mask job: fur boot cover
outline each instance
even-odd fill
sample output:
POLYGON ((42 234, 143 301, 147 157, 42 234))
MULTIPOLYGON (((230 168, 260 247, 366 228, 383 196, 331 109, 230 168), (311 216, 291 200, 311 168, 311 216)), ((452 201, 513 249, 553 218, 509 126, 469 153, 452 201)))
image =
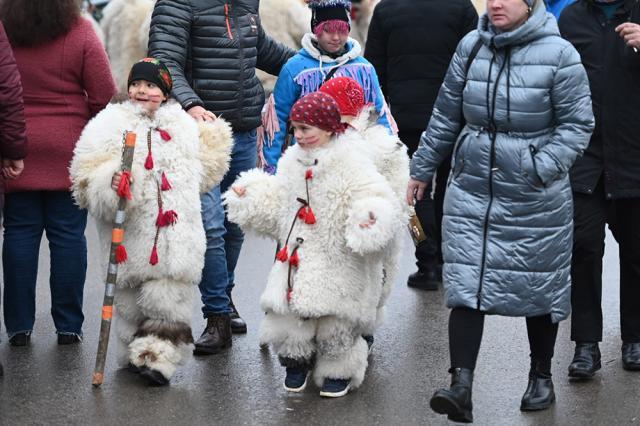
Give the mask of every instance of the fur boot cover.
POLYGON ((328 315, 338 316, 356 323, 374 322, 381 290, 382 272, 382 256, 387 245, 402 229, 402 209, 388 182, 376 170, 371 161, 353 149, 354 143, 365 144, 358 132, 348 132, 315 149, 304 150, 296 144, 288 149, 280 161, 277 174, 272 176, 256 170, 242 173, 233 185, 247 188, 242 198, 231 189, 224 194, 229 219, 245 229, 251 228, 259 232, 277 238, 281 248, 276 261, 269 275, 267 286, 261 298, 261 306, 265 311, 285 315, 291 313, 301 318, 315 318, 328 315), (370 227, 360 227, 372 218, 376 218, 370 227))

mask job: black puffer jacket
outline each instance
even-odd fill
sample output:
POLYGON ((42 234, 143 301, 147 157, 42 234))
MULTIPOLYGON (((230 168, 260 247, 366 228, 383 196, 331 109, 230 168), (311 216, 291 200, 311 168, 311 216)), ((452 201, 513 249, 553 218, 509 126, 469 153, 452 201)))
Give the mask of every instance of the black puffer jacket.
POLYGON ((591 194, 600 178, 604 176, 605 195, 608 199, 640 197, 640 53, 627 46, 615 30, 617 26, 625 22, 640 23, 640 2, 636 0, 626 0, 610 21, 606 21, 604 14, 591 0, 580 0, 563 10, 559 23, 562 36, 573 44, 579 53, 589 78, 596 126, 588 147, 583 156, 577 160, 570 172, 572 187, 575 192, 591 194))
POLYGON ((375 7, 365 48, 365 57, 374 65, 384 94, 389 102, 391 110, 401 132, 412 132, 425 130, 432 112, 433 106, 453 55, 460 40, 477 26, 478 17, 475 9, 469 0, 449 0, 445 1, 425 0, 383 0, 375 7))
POLYGON ((153 13, 149 41, 149 55, 156 57, 166 63, 170 70, 174 81, 173 95, 186 110, 196 105, 203 106, 231 123, 234 131, 246 131, 260 126, 260 113, 264 103, 264 91, 255 74, 256 67, 277 76, 282 66, 295 52, 267 36, 262 28, 258 14, 259 0, 158 0, 153 13))

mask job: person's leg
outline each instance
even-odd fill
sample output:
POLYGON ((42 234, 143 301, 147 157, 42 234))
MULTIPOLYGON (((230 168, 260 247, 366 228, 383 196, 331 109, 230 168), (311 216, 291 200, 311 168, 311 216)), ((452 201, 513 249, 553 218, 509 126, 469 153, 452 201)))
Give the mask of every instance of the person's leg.
POLYGON ((521 410, 526 411, 534 411, 546 409, 555 401, 555 395, 553 385, 551 378, 551 362, 553 357, 558 328, 558 323, 551 322, 551 315, 542 315, 544 316, 527 317, 526 320, 530 349, 531 365, 528 385, 521 402, 521 410))
POLYGON ((571 340, 576 342, 575 352, 571 363, 568 368, 568 373, 570 377, 587 379, 592 377, 601 366, 598 342, 602 340, 602 311, 601 306, 602 284, 602 260, 604 253, 605 225, 607 220, 609 205, 604 196, 604 188, 601 180, 596 187, 593 195, 573 193, 574 205, 574 236, 571 271, 572 285, 571 301, 572 305, 571 320, 571 340))
POLYGON ((42 192, 21 192, 6 194, 4 212, 4 233, 3 248, 4 298, 3 303, 5 325, 10 339, 15 336, 19 344, 26 344, 33 327, 35 319, 35 294, 40 244, 44 227, 44 201, 42 192))
POLYGON ((640 220, 640 198, 615 200, 615 226, 611 229, 615 229, 615 236, 619 244, 620 268, 620 309, 621 335, 623 343, 623 365, 626 370, 640 370, 640 220))
POLYGON ((51 266, 50 270, 51 312, 58 336, 58 342, 62 344, 78 342, 81 338, 84 317, 82 309, 83 301, 83 293, 86 275, 87 263, 87 248, 86 239, 84 234, 87 220, 87 211, 78 208, 69 192, 47 191, 45 195, 45 210, 44 215, 45 229, 50 248, 51 266))
MULTIPOLYGON (((239 315, 231 296, 233 288, 235 284, 235 276, 234 272, 239 258, 241 249, 244 239, 244 234, 238 225, 229 221, 225 218, 224 224, 226 231, 224 236, 228 281, 226 291, 230 301, 231 317, 231 328, 234 333, 246 333, 247 329, 246 324, 239 315)), ((234 134, 234 143, 231 166, 220 185, 221 192, 224 193, 233 183, 240 173, 256 167, 257 160, 256 141, 256 130, 247 132, 234 134)))
POLYGON ((473 422, 472 407, 472 389, 473 375, 481 343, 484 323, 484 313, 478 310, 467 308, 454 308, 451 312, 449 322, 449 342, 451 362, 450 372, 452 376, 451 384, 449 389, 442 388, 436 391, 430 401, 431 409, 440 414, 447 414, 449 420, 460 422, 473 422))

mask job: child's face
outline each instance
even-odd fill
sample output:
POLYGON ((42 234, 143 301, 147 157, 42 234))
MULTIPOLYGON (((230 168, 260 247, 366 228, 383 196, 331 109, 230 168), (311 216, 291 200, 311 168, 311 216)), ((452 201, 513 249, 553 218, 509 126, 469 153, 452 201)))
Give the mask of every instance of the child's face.
POLYGON ((142 106, 146 111, 151 113, 156 111, 167 98, 159 87, 154 83, 144 80, 136 80, 132 82, 128 88, 128 96, 131 101, 142 106))
POLYGON ((335 53, 339 51, 346 43, 348 39, 348 33, 340 32, 338 31, 330 32, 325 28, 317 37, 318 43, 323 50, 329 53, 335 53))
POLYGON ((292 126, 295 139, 302 149, 310 149, 319 147, 324 145, 330 141, 332 136, 332 133, 302 122, 292 121, 292 126))

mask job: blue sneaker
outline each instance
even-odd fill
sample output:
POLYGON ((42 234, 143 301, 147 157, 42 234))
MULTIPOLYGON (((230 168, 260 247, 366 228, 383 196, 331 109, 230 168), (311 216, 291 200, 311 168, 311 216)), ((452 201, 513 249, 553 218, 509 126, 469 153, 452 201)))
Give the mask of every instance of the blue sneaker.
POLYGON ((325 378, 322 388, 320 392, 320 396, 334 398, 343 396, 347 394, 350 388, 350 379, 337 379, 325 378))
POLYGON ((372 335, 362 335, 363 338, 366 342, 368 350, 368 354, 371 354, 372 350, 372 347, 374 343, 374 336, 372 335))
POLYGON ((296 368, 288 367, 286 369, 286 375, 284 385, 285 390, 292 392, 300 392, 304 390, 306 386, 309 370, 305 368, 295 367, 296 368))

